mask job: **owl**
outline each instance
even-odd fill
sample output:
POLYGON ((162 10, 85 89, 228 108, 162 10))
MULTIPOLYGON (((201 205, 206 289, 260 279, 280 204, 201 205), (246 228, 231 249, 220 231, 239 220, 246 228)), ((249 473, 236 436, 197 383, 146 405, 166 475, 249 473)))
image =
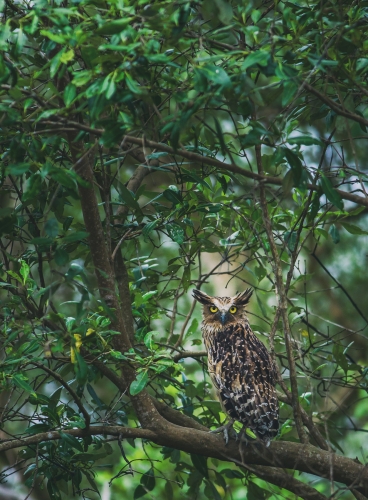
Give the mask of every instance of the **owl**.
POLYGON ((279 426, 279 407, 275 388, 277 377, 274 363, 264 344, 257 338, 250 327, 245 308, 254 290, 248 289, 232 297, 212 297, 199 290, 193 290, 193 297, 203 305, 202 334, 208 354, 208 371, 224 412, 231 418, 229 424, 220 428, 224 433, 226 443, 228 439, 228 430, 236 419, 243 424, 243 429, 249 428, 267 447, 272 439, 277 435, 279 426))

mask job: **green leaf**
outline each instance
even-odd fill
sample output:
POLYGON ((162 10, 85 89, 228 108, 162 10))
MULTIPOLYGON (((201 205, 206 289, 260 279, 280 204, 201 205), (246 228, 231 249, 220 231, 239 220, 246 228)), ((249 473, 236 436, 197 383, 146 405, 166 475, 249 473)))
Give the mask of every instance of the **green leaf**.
POLYGON ((133 499, 136 500, 147 494, 147 492, 145 488, 140 484, 136 487, 136 488, 134 492, 133 499))
POLYGON ((170 482, 169 481, 165 481, 165 493, 167 500, 174 500, 174 494, 172 486, 170 482))
POLYGON ((298 89, 298 85, 293 81, 292 80, 288 80, 283 83, 282 101, 281 99, 281 102, 282 106, 286 106, 292 99, 295 95, 298 89))
MULTIPOLYGON (((64 49, 58 53, 51 59, 50 68, 50 77, 53 78, 56 74, 59 68, 62 63, 61 59, 64 53, 64 49)), ((45 113, 44 111, 41 115, 43 119, 44 118, 48 117, 45 113)))
POLYGON ((77 242, 82 240, 86 238, 88 238, 89 235, 90 234, 84 231, 77 231, 77 232, 69 234, 62 239, 63 244, 68 243, 77 242))
POLYGON ((88 366, 84 359, 79 352, 75 349, 76 362, 74 365, 75 372, 77 381, 81 386, 85 384, 87 380, 88 372, 88 366))
POLYGON ((182 204, 183 200, 182 195, 180 191, 177 186, 173 186, 171 185, 162 193, 165 198, 172 202, 175 207, 178 204, 182 204))
POLYGON ((237 470, 227 469, 222 469, 222 471, 220 471, 220 474, 224 475, 230 479, 242 479, 244 478, 244 474, 243 474, 237 470))
POLYGON ((37 237, 32 239, 28 242, 31 244, 39 246, 51 246, 53 243, 53 239, 44 237, 37 237))
POLYGON ((69 216, 65 218, 63 222, 63 230, 66 232, 68 230, 74 219, 74 217, 70 216, 69 216))
POLYGON ((14 374, 12 378, 13 381, 16 386, 21 389, 27 391, 25 392, 31 393, 36 396, 36 394, 33 388, 29 385, 27 381, 28 379, 21 373, 18 374, 14 374))
POLYGON ((58 234, 59 230, 58 229, 58 223, 56 219, 54 218, 50 218, 52 219, 47 220, 44 227, 45 227, 45 233, 51 238, 55 238, 58 234))
POLYGON ((137 374, 136 380, 133 381, 130 386, 130 393, 133 397, 139 393, 144 389, 148 382, 148 375, 147 371, 141 371, 141 372, 137 374))
POLYGON ((21 262, 21 267, 19 272, 23 279, 23 284, 25 284, 29 275, 30 271, 30 269, 27 263, 23 260, 21 262))
POLYGON ((221 85, 224 89, 231 87, 231 79, 227 73, 222 67, 214 65, 205 65, 202 69, 208 80, 209 80, 218 85, 221 85))
POLYGON ((126 74, 126 83, 129 89, 130 90, 135 94, 141 94, 143 93, 143 89, 139 86, 135 80, 134 81, 130 75, 131 74, 126 74))
POLYGON ((23 284, 23 281, 19 275, 13 271, 6 271, 6 273, 20 283, 23 284))
POLYGON ((73 83, 75 86, 79 87, 84 85, 90 81, 92 77, 92 71, 86 70, 82 71, 79 71, 74 74, 73 83))
POLYGON ((47 37, 51 40, 58 44, 62 44, 66 41, 65 40, 64 36, 60 35, 58 35, 50 31, 45 30, 41 30, 40 33, 42 35, 47 37))
POLYGON ((206 481, 206 485, 205 490, 204 492, 208 499, 213 500, 222 500, 222 499, 217 489, 213 483, 209 481, 206 481))
POLYGON ((151 232, 159 226, 162 222, 162 220, 161 219, 157 219, 155 220, 150 222, 145 225, 142 231, 143 236, 146 238, 149 234, 151 232))
POLYGON ((321 146, 323 145, 322 141, 319 140, 315 138, 308 136, 297 136, 299 137, 288 138, 288 143, 294 145, 292 144, 301 145, 317 145, 321 146))
POLYGON ((321 174, 320 183, 321 186, 323 191, 326 196, 327 199, 334 205, 341 210, 345 209, 344 208, 344 205, 341 197, 337 190, 333 188, 333 187, 330 180, 323 174, 321 174))
POLYGON ((46 424, 36 424, 26 429, 26 433, 31 435, 40 434, 38 433, 46 432, 50 430, 50 425, 46 424))
POLYGON ((90 394, 92 398, 95 403, 100 408, 98 409, 102 409, 106 408, 106 406, 100 399, 97 395, 93 387, 88 383, 86 385, 88 393, 90 394))
POLYGON ((124 16, 123 18, 105 22, 98 28, 97 27, 96 33, 100 35, 111 35, 119 33, 128 25, 134 20, 134 17, 126 17, 124 16))
POLYGON ((269 58, 270 58, 270 53, 266 51, 260 50, 246 56, 245 60, 241 67, 242 71, 244 71, 248 68, 257 64, 261 66, 267 66, 269 58))
POLYGON ((12 175, 16 176, 21 175, 29 171, 30 167, 30 163, 19 163, 15 164, 11 164, 6 167, 6 175, 12 175))
POLYGON ((69 261, 69 256, 68 252, 61 248, 57 248, 55 252, 54 257, 55 262, 58 266, 62 266, 66 265, 69 261))
POLYGON ((154 291, 146 292, 146 293, 142 295, 142 303, 146 302, 151 298, 156 295, 157 295, 158 291, 156 290, 152 290, 154 291))
POLYGON ((133 196, 133 194, 126 188, 124 184, 120 184, 119 186, 119 190, 122 201, 130 208, 134 211, 139 211, 140 213, 140 207, 138 203, 133 196))
POLYGON ((142 475, 140 482, 146 489, 146 490, 151 491, 154 489, 155 485, 155 478, 154 471, 151 467, 147 472, 142 475))
POLYGON ((184 242, 185 234, 184 230, 178 225, 173 223, 169 223, 171 224, 167 224, 166 228, 170 237, 172 240, 180 245, 184 242))
POLYGON ((298 155, 293 151, 287 148, 280 148, 283 152, 285 157, 289 164, 293 172, 294 178, 294 186, 299 187, 301 183, 302 177, 303 166, 301 161, 298 155))
POLYGON ((158 331, 149 331, 144 337, 143 341, 147 348, 151 350, 154 348, 155 344, 153 340, 153 336, 161 335, 162 334, 158 331))
POLYGON ((259 486, 255 483, 250 481, 247 486, 247 500, 264 500, 269 497, 269 492, 259 486))
POLYGON ((346 231, 347 231, 351 234, 358 235, 367 235, 368 233, 367 231, 363 230, 358 226, 348 223, 344 221, 339 221, 346 231))
POLYGON ((77 92, 76 86, 72 83, 70 83, 65 87, 63 95, 64 102, 67 107, 73 102, 76 96, 77 92))
POLYGON ((340 242, 340 237, 339 232, 337 228, 334 224, 333 224, 332 223, 329 229, 329 234, 330 234, 333 241, 336 244, 340 242))
POLYGON ((345 373, 347 373, 349 366, 348 368, 348 363, 345 355, 344 352, 345 349, 343 345, 336 343, 335 343, 333 347, 333 355, 338 365, 342 368, 345 373))
POLYGON ((233 10, 230 4, 224 0, 214 0, 215 5, 216 4, 218 11, 218 17, 221 22, 226 25, 230 24, 232 20, 233 16, 233 10))
POLYGON ((184 290, 186 292, 191 284, 191 269, 190 265, 186 265, 184 268, 182 279, 182 282, 184 290))
POLYGON ((67 51, 66 51, 61 55, 60 59, 61 63, 65 64, 70 61, 74 59, 74 51, 75 50, 71 49, 67 51))
POLYGON ((199 323, 197 319, 195 318, 193 318, 189 328, 188 329, 186 335, 186 337, 188 337, 192 335, 197 333, 198 331, 199 323))
POLYGON ((208 478, 208 474, 207 457, 200 455, 194 454, 190 454, 192 462, 194 466, 204 477, 208 478))
POLYGON ((286 231, 284 235, 284 241, 285 241, 290 252, 292 252, 295 250, 297 241, 297 232, 295 231, 286 231))
POLYGON ((65 442, 69 447, 76 449, 81 452, 83 452, 84 451, 82 445, 78 440, 77 438, 70 434, 60 431, 59 431, 61 438, 61 440, 65 442))

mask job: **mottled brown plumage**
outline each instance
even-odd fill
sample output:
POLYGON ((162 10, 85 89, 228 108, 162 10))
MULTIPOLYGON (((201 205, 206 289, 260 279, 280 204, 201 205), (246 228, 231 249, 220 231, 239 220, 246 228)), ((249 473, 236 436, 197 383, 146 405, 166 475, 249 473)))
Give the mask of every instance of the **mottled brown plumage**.
POLYGON ((216 389, 221 405, 230 418, 241 422, 245 427, 250 429, 267 445, 277 434, 279 426, 279 412, 277 396, 275 391, 276 373, 274 364, 265 346, 255 335, 251 329, 244 309, 252 294, 253 290, 249 289, 232 297, 212 297, 198 290, 193 291, 193 297, 203 305, 203 311, 202 332, 205 345, 208 352, 208 368, 211 379, 216 389))

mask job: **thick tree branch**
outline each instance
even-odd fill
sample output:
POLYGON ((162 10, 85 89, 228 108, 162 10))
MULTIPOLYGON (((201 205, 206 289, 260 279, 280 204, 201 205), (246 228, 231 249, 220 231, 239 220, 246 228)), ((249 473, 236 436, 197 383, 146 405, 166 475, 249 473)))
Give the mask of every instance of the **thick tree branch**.
MULTIPOLYGON (((131 341, 132 333, 127 327, 133 323, 129 294, 125 301, 126 305, 124 318, 115 287, 115 278, 113 269, 99 212, 98 202, 94 188, 93 162, 92 153, 86 155, 82 143, 75 141, 76 137, 69 133, 68 137, 71 154, 74 164, 80 162, 78 173, 88 184, 79 186, 79 193, 85 225, 89 235, 88 239, 93 263, 101 297, 112 312, 112 328, 120 332, 120 335, 114 335, 114 348, 123 353, 129 350, 132 345, 131 341)), ((161 428, 163 421, 146 392, 144 391, 131 398, 134 408, 142 425, 148 428, 161 428)), ((135 370, 123 362, 121 366, 123 380, 126 386, 130 385, 135 378, 135 370)), ((128 282, 126 278, 124 287, 128 288, 128 282)))
MULTIPOLYGON (((122 312, 122 316, 125 326, 126 331, 132 345, 134 345, 134 327, 133 318, 131 310, 131 303, 129 285, 129 277, 121 251, 119 248, 113 259, 116 280, 119 292, 120 306, 122 312)), ((138 189, 145 177, 152 172, 148 166, 139 165, 131 177, 126 188, 135 193, 138 189)), ((116 216, 123 220, 124 220, 128 212, 128 207, 125 205, 120 205, 116 212, 116 216)), ((145 157, 142 150, 129 152, 131 155, 141 163, 144 163, 145 157)))
MULTIPOLYGON (((244 463, 248 466, 268 466, 285 468, 313 474, 322 477, 330 479, 333 470, 333 480, 346 484, 348 487, 354 482, 353 486, 360 494, 368 494, 368 468, 350 459, 314 447, 310 445, 302 445, 297 443, 277 441, 271 443, 270 448, 265 448, 261 443, 245 447, 240 454, 238 442, 232 441, 226 446, 222 437, 203 431, 176 426, 167 422, 166 426, 156 431, 138 428, 130 428, 119 426, 92 426, 88 429, 75 429, 62 431, 77 437, 84 437, 90 435, 103 435, 120 436, 124 438, 140 438, 147 439, 161 446, 169 446, 189 453, 193 453, 222 460, 244 463)), ((11 440, 0 443, 0 452, 11 449, 61 438, 59 431, 50 431, 29 437, 11 440)), ((263 474, 265 479, 272 482, 272 475, 281 485, 282 477, 272 469, 270 470, 257 470, 257 474, 263 474)))

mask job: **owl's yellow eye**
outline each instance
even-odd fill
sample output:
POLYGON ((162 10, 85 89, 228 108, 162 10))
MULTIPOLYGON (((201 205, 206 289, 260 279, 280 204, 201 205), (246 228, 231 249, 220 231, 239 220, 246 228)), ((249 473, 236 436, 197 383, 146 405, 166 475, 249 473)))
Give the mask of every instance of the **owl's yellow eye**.
POLYGON ((229 312, 232 314, 236 313, 237 309, 237 307, 233 306, 231 308, 230 306, 229 312))
POLYGON ((214 306, 211 306, 210 308, 210 312, 212 313, 216 313, 218 310, 218 308, 214 306))

